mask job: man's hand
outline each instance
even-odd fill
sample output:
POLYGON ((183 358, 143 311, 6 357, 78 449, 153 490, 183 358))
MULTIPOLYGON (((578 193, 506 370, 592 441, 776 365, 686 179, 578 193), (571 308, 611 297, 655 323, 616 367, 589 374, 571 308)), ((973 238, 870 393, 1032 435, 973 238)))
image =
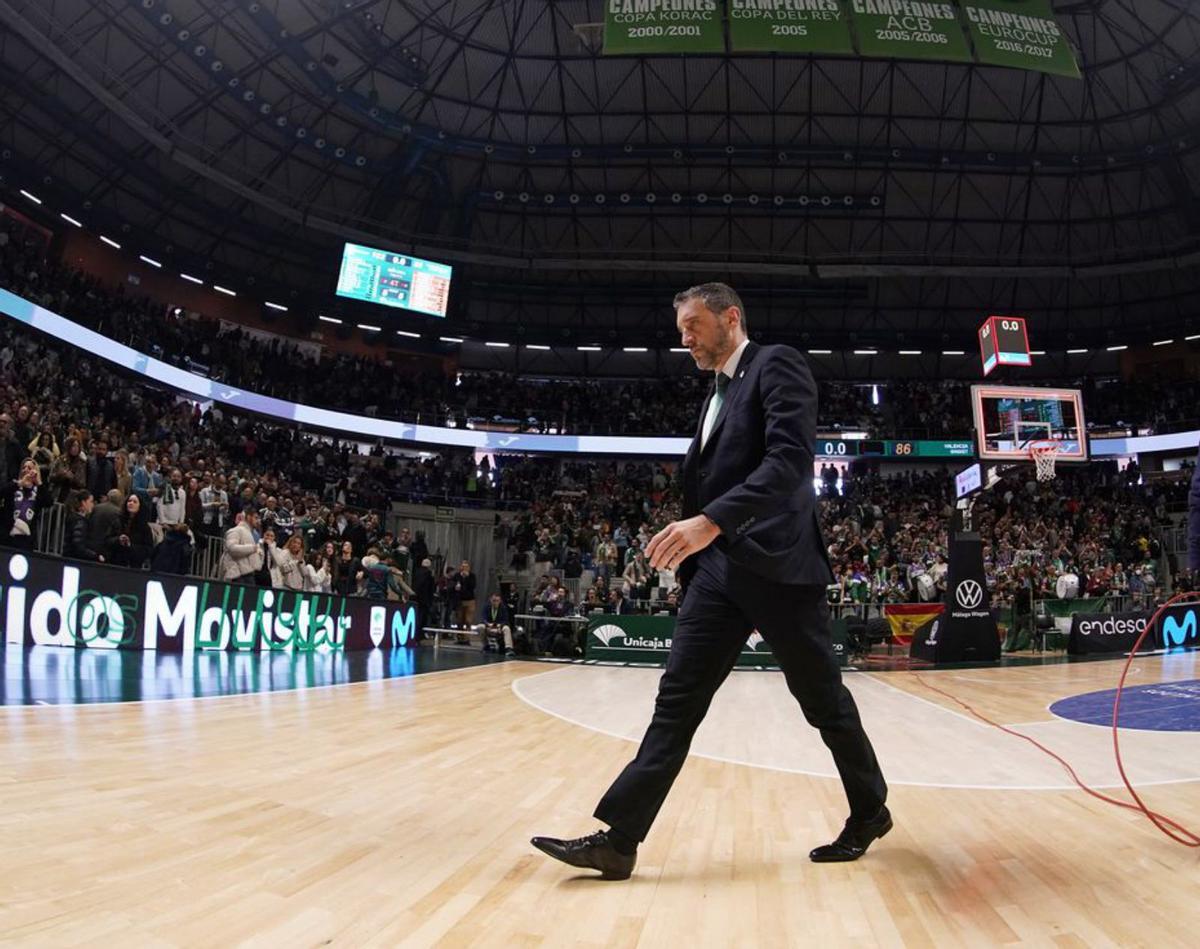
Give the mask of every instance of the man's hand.
POLYGON ((720 535, 720 528, 704 514, 672 523, 653 537, 645 549, 651 565, 656 569, 665 569, 676 570, 687 557, 709 546, 720 535))

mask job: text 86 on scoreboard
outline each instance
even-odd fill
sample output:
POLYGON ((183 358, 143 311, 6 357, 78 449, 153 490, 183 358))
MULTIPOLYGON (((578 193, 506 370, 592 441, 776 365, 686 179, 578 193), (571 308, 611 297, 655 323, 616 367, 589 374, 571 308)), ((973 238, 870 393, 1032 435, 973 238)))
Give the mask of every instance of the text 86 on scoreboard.
POLYGON ((961 458, 974 456, 974 444, 970 441, 844 439, 818 437, 816 441, 816 455, 822 458, 870 457, 903 459, 910 458, 961 458))

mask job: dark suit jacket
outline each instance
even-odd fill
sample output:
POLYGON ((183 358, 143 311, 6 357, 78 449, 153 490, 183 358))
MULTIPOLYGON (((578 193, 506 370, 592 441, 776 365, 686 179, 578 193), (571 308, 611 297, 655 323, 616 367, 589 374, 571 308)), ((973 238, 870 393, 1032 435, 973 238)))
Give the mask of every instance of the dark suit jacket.
POLYGON ((121 510, 116 506, 106 501, 95 505, 89 520, 88 547, 102 554, 108 551, 109 542, 119 534, 121 515, 121 510))
POLYGON ((476 621, 481 622, 487 625, 506 626, 512 626, 513 622, 507 605, 503 602, 499 605, 495 619, 492 615, 492 608, 490 600, 483 607, 481 615, 477 614, 476 621))
MULTIPOLYGON (((813 484, 817 405, 817 386, 805 361, 796 350, 782 345, 764 346, 751 342, 744 351, 706 445, 700 448, 700 432, 708 406, 706 399, 696 434, 682 467, 684 518, 704 513, 722 530, 714 545, 736 564, 766 579, 784 584, 831 584, 832 574, 817 518, 817 502, 813 484)), ((696 555, 685 561, 679 572, 683 584, 696 573, 696 555)))
POLYGON ((436 583, 431 570, 419 565, 413 568, 412 585, 416 601, 425 608, 431 605, 434 599, 436 583))
POLYGON ((93 456, 87 460, 85 468, 86 488, 92 493, 98 504, 102 502, 108 492, 117 486, 114 462, 108 458, 98 459, 93 456))

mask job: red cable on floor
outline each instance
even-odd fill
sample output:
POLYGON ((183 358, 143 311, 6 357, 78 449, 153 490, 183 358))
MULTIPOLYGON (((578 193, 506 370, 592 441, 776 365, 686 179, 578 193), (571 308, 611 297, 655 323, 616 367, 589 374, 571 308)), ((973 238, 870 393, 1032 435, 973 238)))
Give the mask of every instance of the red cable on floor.
POLYGON ((1121 697, 1132 662, 1144 640, 1153 630, 1162 612, 1173 605, 1200 596, 1196 591, 1177 594, 1157 609, 1136 641, 1128 656, 1119 679, 1113 706, 1112 734, 1115 759, 1122 782, 1136 803, 1116 799, 1092 788, 1083 782, 1068 761, 1033 738, 995 721, 952 694, 928 682, 918 673, 913 674, 924 687, 952 701, 979 720, 1008 734, 1026 741, 1061 765, 1079 788, 1088 794, 1108 804, 1142 813, 1166 836, 1187 847, 1200 848, 1200 835, 1175 821, 1149 808, 1134 788, 1126 773, 1121 753, 1118 722, 1121 697))

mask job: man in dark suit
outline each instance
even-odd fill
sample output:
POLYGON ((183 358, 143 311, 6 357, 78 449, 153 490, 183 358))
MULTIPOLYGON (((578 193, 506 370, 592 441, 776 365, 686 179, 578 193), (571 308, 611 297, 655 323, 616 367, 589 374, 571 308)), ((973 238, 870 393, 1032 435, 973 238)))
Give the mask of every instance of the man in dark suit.
POLYGON ((490 637, 495 637, 498 641, 498 647, 503 649, 506 656, 515 656, 512 630, 514 625, 511 614, 500 593, 492 593, 483 610, 483 621, 474 627, 481 635, 483 651, 491 651, 490 637))
POLYGON ((95 498, 106 498, 109 491, 117 487, 117 482, 114 463, 108 456, 108 445, 100 439, 93 443, 93 456, 86 463, 85 469, 86 475, 86 487, 95 498))
POLYGON ((96 504, 89 518, 88 537, 88 547, 103 554, 107 560, 112 545, 120 533, 121 509, 123 497, 116 488, 110 490, 101 502, 96 504))
POLYGON ((683 467, 683 518, 658 533, 646 548, 653 568, 675 570, 686 588, 652 719, 637 755, 604 795, 594 814, 611 829, 573 840, 536 837, 532 845, 569 865, 600 870, 609 879, 627 879, 636 864, 636 849, 647 833, 685 759, 693 735, 752 630, 758 630, 771 647, 794 697, 831 752, 850 804, 850 816, 837 840, 810 852, 813 862, 853 861, 892 827, 884 779, 833 652, 825 590, 833 578, 818 524, 813 478, 817 399, 816 384, 803 358, 788 346, 759 346, 747 339, 745 311, 737 294, 725 284, 707 283, 683 292, 675 298, 677 328, 698 367, 717 374, 683 467))
POLYGON ((424 558, 414 567, 412 577, 412 585, 417 612, 417 641, 425 639, 423 629, 430 621, 436 586, 436 582, 431 569, 432 561, 428 558, 424 558))

